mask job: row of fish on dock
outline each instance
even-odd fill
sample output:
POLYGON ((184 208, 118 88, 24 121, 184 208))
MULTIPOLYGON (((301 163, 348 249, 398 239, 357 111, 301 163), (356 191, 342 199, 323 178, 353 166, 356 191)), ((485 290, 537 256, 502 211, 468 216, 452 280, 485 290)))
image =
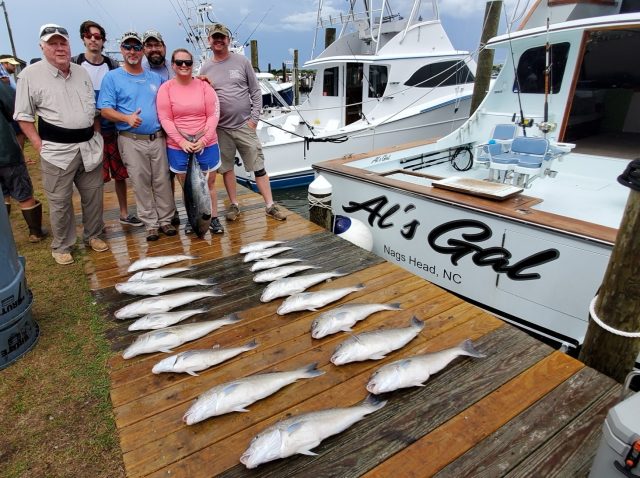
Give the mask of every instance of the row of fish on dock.
MULTIPOLYGON (((171 309, 209 297, 220 297, 224 295, 213 279, 173 278, 169 276, 194 270, 190 267, 163 267, 197 257, 187 255, 140 258, 129 267, 128 272, 136 272, 127 282, 116 284, 116 291, 126 294, 151 296, 126 305, 115 312, 115 318, 122 319, 138 318, 129 327, 129 331, 152 330, 139 336, 122 354, 125 359, 144 354, 158 352, 172 353, 173 348, 200 338, 221 327, 239 322, 240 318, 234 313, 217 320, 173 325, 195 315, 208 312, 203 308, 177 311, 171 309), (206 286, 208 290, 160 295, 183 287, 206 286)), ((297 454, 315 455, 312 451, 327 437, 340 433, 385 405, 376 395, 408 387, 423 386, 430 376, 440 371, 458 356, 485 357, 473 347, 469 339, 458 346, 437 352, 408 357, 382 366, 373 373, 365 388, 372 394, 352 407, 327 409, 295 416, 282 420, 267 428, 253 438, 240 460, 247 468, 254 468, 263 463, 297 454)), ((272 257, 294 248, 282 245, 283 241, 259 241, 240 248, 245 263, 252 262, 253 282, 268 283, 259 299, 263 302, 285 297, 277 312, 278 316, 305 310, 315 311, 366 287, 361 283, 348 287, 307 292, 308 287, 349 274, 345 271, 320 272, 294 276, 300 272, 314 270, 320 267, 303 263, 302 259, 272 257)), ((337 346, 330 360, 336 366, 359 361, 383 359, 389 353, 403 347, 419 335, 425 324, 414 316, 408 327, 383 329, 352 335, 352 326, 377 312, 402 310, 399 304, 348 303, 321 313, 312 321, 310 333, 314 340, 341 332, 351 333, 350 337, 337 346)), ((212 417, 232 412, 248 412, 246 407, 301 379, 309 379, 325 374, 313 363, 294 370, 256 374, 217 385, 198 396, 182 418, 185 423, 191 425, 212 417)), ((152 372, 156 374, 167 372, 195 374, 257 347, 257 342, 253 340, 241 346, 222 348, 218 345, 210 349, 186 351, 164 358, 153 366, 152 372)))

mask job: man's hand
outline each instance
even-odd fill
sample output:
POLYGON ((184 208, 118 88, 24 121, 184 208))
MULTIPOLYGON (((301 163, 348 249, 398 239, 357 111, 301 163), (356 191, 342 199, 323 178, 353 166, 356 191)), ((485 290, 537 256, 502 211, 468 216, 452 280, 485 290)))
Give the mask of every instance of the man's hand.
POLYGON ((207 82, 209 85, 213 87, 213 83, 211 81, 207 76, 203 75, 199 75, 194 78, 207 82))
POLYGON ((252 120, 248 120, 247 123, 248 127, 254 130, 257 128, 257 123, 252 120))
POLYGON ((127 116, 127 121, 126 121, 132 128, 136 128, 140 126, 142 123, 142 119, 138 116, 141 112, 141 108, 138 108, 135 112, 127 116))

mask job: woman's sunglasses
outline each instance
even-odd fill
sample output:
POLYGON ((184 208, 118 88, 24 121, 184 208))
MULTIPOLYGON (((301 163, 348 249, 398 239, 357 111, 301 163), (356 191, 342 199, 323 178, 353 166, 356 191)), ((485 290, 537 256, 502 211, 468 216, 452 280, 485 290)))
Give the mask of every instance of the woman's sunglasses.
POLYGON ((174 63, 179 67, 186 66, 188 67, 192 67, 193 63, 193 60, 181 60, 177 59, 179 60, 174 60, 174 63))
POLYGON ((143 49, 143 46, 140 44, 122 44, 121 47, 127 51, 129 51, 133 49, 134 51, 139 52, 143 49))
POLYGON ((103 40, 103 39, 102 35, 98 33, 93 33, 87 32, 83 34, 83 38, 86 39, 90 39, 92 38, 96 40, 103 40))

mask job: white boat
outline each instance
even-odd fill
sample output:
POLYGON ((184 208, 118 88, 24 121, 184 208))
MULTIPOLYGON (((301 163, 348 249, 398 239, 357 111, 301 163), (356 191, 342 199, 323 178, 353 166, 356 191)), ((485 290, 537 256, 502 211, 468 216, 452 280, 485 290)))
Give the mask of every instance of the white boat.
POLYGON ((619 13, 625 2, 550 2, 537 2, 521 30, 491 39, 486 47, 506 50, 505 63, 487 96, 465 124, 446 137, 417 146, 405 146, 317 164, 314 168, 333 185, 332 211, 364 222, 372 233, 374 252, 514 323, 572 347, 582 344, 589 320, 589 306, 602 282, 630 190, 616 180, 640 153, 640 68, 635 57, 640 48, 640 13, 619 13))
POLYGON ((257 72, 256 75, 260 83, 262 94, 262 103, 263 109, 268 108, 285 108, 293 104, 294 96, 293 87, 293 83, 280 81, 274 74, 266 72, 257 72))
MULTIPOLYGON (((475 64, 468 52, 455 50, 441 24, 434 4, 434 20, 422 20, 419 0, 413 1, 413 8, 407 19, 391 13, 387 0, 364 1, 365 11, 357 12, 352 8, 358 2, 352 1, 350 11, 338 16, 323 17, 323 1, 319 2, 316 35, 323 28, 338 24, 341 29, 335 41, 315 58, 305 64, 304 68, 317 70, 314 85, 306 100, 290 112, 260 122, 257 127, 273 189, 309 184, 313 177, 312 163, 348 154, 357 153, 419 139, 441 137, 453 131, 467 119, 474 80, 475 64)), ((236 173, 238 181, 255 189, 254 175, 246 173, 239 157, 236 173)))

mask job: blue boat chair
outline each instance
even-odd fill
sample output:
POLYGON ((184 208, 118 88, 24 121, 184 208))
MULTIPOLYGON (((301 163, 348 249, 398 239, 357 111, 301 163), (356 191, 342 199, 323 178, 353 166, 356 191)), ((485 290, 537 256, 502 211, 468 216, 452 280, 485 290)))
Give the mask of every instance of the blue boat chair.
POLYGON ((496 124, 491 135, 491 139, 486 143, 478 144, 476 151, 476 157, 474 161, 474 166, 480 166, 489 167, 491 154, 508 151, 517 133, 517 125, 510 123, 506 124, 496 124), (492 152, 489 151, 489 146, 497 144, 502 148, 497 152, 495 147, 492 152))
POLYGON ((518 137, 513 141, 509 155, 509 159, 518 159, 513 168, 514 175, 513 180, 514 185, 529 188, 533 180, 541 175, 544 168, 544 163, 551 159, 548 140, 544 138, 528 137, 518 137))

